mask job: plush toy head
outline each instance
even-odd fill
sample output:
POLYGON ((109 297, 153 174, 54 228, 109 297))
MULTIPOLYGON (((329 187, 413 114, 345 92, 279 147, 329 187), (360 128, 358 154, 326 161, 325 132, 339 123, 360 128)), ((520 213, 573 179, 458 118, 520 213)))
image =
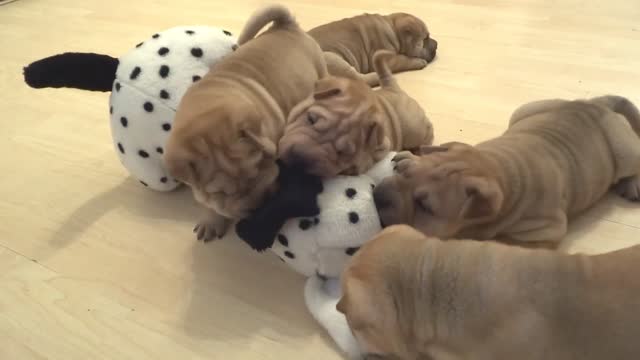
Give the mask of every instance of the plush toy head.
POLYGON ((392 153, 375 165, 367 174, 356 176, 339 176, 322 182, 322 186, 313 185, 320 179, 308 176, 303 182, 296 182, 295 176, 290 174, 278 179, 280 190, 248 218, 239 222, 236 227, 237 234, 256 250, 263 250, 268 247, 294 270, 306 276, 317 275, 324 277, 338 277, 349 259, 362 245, 382 229, 372 195, 374 187, 384 178, 393 175, 392 153), (281 185, 287 181, 286 187, 281 185))
POLYGON ((70 87, 88 90, 111 91, 109 107, 114 148, 121 162, 130 173, 144 185, 159 191, 173 190, 180 184, 170 177, 162 161, 164 145, 172 126, 176 108, 187 88, 208 72, 209 68, 237 47, 236 40, 231 33, 221 28, 200 26, 183 26, 169 29, 155 34, 118 59, 96 54, 67 53, 40 60, 25 68, 25 81, 34 88, 53 87, 70 87))

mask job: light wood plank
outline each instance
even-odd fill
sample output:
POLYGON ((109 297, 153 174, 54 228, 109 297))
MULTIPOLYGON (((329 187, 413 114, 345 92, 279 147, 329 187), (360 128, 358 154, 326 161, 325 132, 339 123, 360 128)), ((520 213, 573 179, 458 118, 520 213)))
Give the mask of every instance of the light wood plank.
MULTIPOLYGON (((223 27, 237 33, 252 10, 268 1, 237 0, 232 2, 213 0, 170 1, 20 0, 0 7, 0 167, 6 172, 0 179, 0 359, 300 359, 338 359, 334 347, 306 311, 302 297, 303 280, 270 255, 255 254, 235 238, 205 246, 194 242, 190 231, 198 210, 187 190, 164 195, 148 191, 126 175, 112 149, 108 121, 108 95, 70 90, 31 90, 22 83, 21 68, 33 60, 65 51, 93 51, 118 56, 158 30, 178 25, 209 24, 223 27)), ((523 102, 548 97, 580 97, 616 92, 640 103, 640 5, 637 1, 529 0, 328 0, 282 1, 293 10, 302 25, 308 28, 332 20, 365 12, 411 12, 425 19, 440 46, 437 61, 422 71, 398 75, 401 83, 427 110, 435 125, 437 142, 455 140, 474 143, 502 133, 510 113, 523 102)), ((563 247, 568 251, 600 252, 640 242, 640 207, 612 196, 576 221, 563 247)))

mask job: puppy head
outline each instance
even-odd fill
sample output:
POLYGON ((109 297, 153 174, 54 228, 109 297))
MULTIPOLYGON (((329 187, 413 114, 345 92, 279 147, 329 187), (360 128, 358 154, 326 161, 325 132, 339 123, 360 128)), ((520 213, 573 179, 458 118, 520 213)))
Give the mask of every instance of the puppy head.
POLYGON ((402 225, 387 228, 362 247, 350 262, 342 276, 342 297, 335 308, 343 314, 366 359, 427 359, 419 355, 423 347, 423 339, 416 339, 417 334, 428 337, 429 333, 422 328, 428 328, 429 319, 425 317, 423 312, 416 312, 416 302, 421 302, 415 289, 422 287, 416 282, 421 269, 422 248, 426 245, 426 237, 408 226, 402 225))
POLYGON ((429 62, 433 60, 436 54, 438 44, 436 40, 431 38, 429 31, 425 23, 418 18, 412 15, 404 13, 394 13, 389 16, 394 27, 400 43, 400 48, 399 53, 409 56, 422 58, 429 62))
POLYGON ((398 224, 410 224, 427 235, 443 238, 452 238, 466 227, 491 221, 498 213, 502 205, 503 194, 491 166, 474 147, 460 143, 451 143, 441 146, 422 146, 420 157, 402 152, 397 157, 397 174, 384 180, 374 191, 374 199, 383 224, 387 225, 398 224))
POLYGON ((364 173, 389 152, 390 144, 383 128, 380 111, 375 101, 373 92, 367 84, 362 81, 336 77, 328 77, 317 81, 313 95, 299 104, 291 111, 285 132, 278 145, 279 158, 287 164, 301 166, 308 172, 315 175, 327 177, 343 174, 354 175, 364 173))
POLYGON ((234 219, 245 217, 251 209, 255 208, 266 194, 273 190, 278 171, 275 160, 276 144, 264 134, 261 124, 262 120, 252 103, 238 95, 211 99, 207 94, 193 93, 185 95, 176 114, 175 124, 165 147, 164 161, 169 172, 177 179, 191 186, 196 200, 226 217, 234 219))

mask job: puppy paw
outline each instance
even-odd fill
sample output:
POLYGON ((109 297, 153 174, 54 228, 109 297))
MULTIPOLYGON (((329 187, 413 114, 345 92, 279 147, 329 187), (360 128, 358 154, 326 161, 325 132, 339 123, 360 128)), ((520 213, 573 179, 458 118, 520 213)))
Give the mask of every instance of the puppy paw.
POLYGON ((631 201, 640 201, 640 176, 636 175, 628 178, 623 179, 617 183, 614 187, 615 192, 621 196, 631 201))
POLYGON ((416 69, 421 70, 419 69, 423 69, 428 65, 428 61, 425 59, 416 59, 416 69))
POLYGON ((199 222, 194 228, 193 231, 196 235, 197 240, 200 241, 209 242, 213 240, 222 238, 226 233, 229 227, 230 222, 226 218, 219 216, 209 217, 199 222))
POLYGON ((394 171, 401 173, 405 172, 419 157, 409 151, 402 151, 395 155, 392 160, 395 164, 394 171))

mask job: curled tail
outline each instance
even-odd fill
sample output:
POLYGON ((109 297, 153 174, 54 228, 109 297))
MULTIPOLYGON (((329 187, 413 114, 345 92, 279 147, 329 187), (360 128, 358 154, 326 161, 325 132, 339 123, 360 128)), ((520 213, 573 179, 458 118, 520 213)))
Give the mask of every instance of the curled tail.
POLYGON ((110 56, 92 53, 64 53, 42 59, 34 62, 25 67, 23 70, 25 82, 32 88, 60 88, 64 87, 95 91, 111 91, 116 75, 116 70, 119 64, 119 60, 110 56))
POLYGON ((379 50, 374 53, 373 59, 373 67, 379 78, 381 87, 384 88, 399 89, 398 85, 388 65, 388 61, 394 54, 393 52, 386 50, 379 50))
POLYGON ((624 97, 613 95, 607 95, 605 96, 597 97, 590 100, 604 106, 625 117, 636 134, 640 137, 640 112, 636 106, 631 101, 624 97))
POLYGON ((298 26, 296 20, 287 8, 281 5, 271 5, 259 10, 255 12, 247 22, 238 39, 238 44, 241 45, 254 38, 260 30, 270 22, 274 23, 273 27, 284 27, 290 25, 298 26))

